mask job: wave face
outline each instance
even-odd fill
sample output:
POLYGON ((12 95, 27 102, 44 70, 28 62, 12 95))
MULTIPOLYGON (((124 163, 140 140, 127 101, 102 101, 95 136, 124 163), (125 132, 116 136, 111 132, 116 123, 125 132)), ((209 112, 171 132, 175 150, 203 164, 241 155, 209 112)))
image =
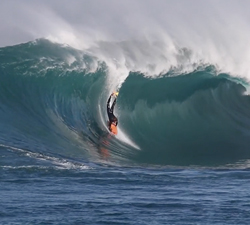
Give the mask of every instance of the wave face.
POLYGON ((97 162, 105 158, 114 163, 170 165, 220 165, 249 159, 250 155, 249 145, 250 129, 250 97, 245 94, 248 85, 243 79, 235 78, 225 73, 218 74, 213 65, 199 66, 189 72, 179 72, 172 68, 157 77, 148 77, 145 73, 130 71, 119 85, 120 91, 115 111, 119 119, 118 136, 111 136, 107 129, 106 101, 109 95, 114 90, 114 86, 110 85, 113 81, 109 74, 110 70, 105 62, 92 54, 76 50, 70 47, 52 43, 43 39, 36 41, 0 49, 0 120, 1 144, 11 146, 45 154, 60 155, 80 160, 97 162))

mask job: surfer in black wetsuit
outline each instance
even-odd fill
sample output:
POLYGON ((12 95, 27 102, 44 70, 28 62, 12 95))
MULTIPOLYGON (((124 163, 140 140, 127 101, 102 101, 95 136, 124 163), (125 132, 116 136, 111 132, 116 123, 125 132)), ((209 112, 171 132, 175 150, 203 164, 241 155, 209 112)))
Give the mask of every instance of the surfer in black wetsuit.
POLYGON ((116 105, 116 98, 115 99, 111 107, 110 106, 110 101, 112 96, 115 96, 116 97, 116 95, 115 93, 112 93, 109 98, 107 102, 107 112, 109 120, 109 124, 108 125, 109 129, 113 134, 117 134, 117 129, 118 121, 117 117, 113 114, 115 103, 116 105))

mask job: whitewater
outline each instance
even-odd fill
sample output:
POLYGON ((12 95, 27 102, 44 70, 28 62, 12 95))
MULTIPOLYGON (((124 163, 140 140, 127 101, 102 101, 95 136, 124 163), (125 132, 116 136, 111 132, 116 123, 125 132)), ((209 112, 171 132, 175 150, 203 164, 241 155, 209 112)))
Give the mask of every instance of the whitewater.
MULTIPOLYGON (((248 189, 250 154, 249 146, 250 130, 250 103, 249 88, 250 68, 248 62, 250 49, 248 45, 249 35, 247 3, 239 4, 235 1, 209 1, 205 3, 198 1, 161 1, 157 4, 151 1, 138 1, 134 2, 94 1, 90 3, 75 1, 69 6, 64 0, 59 3, 46 1, 38 3, 29 0, 17 8, 5 1, 2 7, 15 13, 20 29, 9 31, 1 24, 0 29, 3 36, 0 49, 0 215, 0 224, 248 224, 250 206, 248 189), (118 118, 118 136, 112 135, 108 132, 106 108, 107 99, 113 91, 120 91, 114 113, 118 118), (15 32, 20 41, 11 41, 6 32, 15 32)), ((0 8, 2 17, 11 25, 14 19, 0 8)))

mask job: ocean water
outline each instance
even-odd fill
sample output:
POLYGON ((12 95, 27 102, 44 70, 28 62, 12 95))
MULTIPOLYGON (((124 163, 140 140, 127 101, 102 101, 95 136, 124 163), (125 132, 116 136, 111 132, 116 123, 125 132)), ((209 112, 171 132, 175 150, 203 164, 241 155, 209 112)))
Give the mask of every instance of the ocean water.
MULTIPOLYGON (((96 54, 99 50, 80 51, 69 46, 53 43, 45 39, 40 39, 32 42, 0 48, 0 194, 1 198, 0 211, 0 224, 182 224, 249 224, 250 216, 249 172, 250 166, 249 140, 250 136, 250 98, 248 94, 249 83, 244 79, 219 70, 215 65, 202 62, 187 64, 192 54, 188 49, 180 49, 177 56, 179 64, 155 75, 149 72, 158 70, 150 63, 145 71, 134 69, 114 77, 109 63, 96 54), (117 136, 110 135, 107 129, 106 101, 111 93, 118 88, 119 94, 115 110, 119 123, 117 136)), ((124 49, 130 44, 122 42, 119 46, 124 49)))

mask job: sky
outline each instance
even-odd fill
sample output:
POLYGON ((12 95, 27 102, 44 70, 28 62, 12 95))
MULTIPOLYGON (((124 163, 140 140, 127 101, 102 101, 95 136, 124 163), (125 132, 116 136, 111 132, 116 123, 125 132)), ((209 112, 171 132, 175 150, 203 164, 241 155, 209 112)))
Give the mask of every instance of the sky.
POLYGON ((163 30, 166 34, 176 36, 184 36, 192 34, 198 36, 199 32, 208 35, 211 30, 220 29, 237 26, 238 23, 243 26, 249 17, 247 10, 249 5, 248 1, 224 0, 217 1, 213 0, 202 1, 198 0, 125 0, 45 0, 41 1, 37 0, 25 0, 21 1, 11 0, 1 0, 0 7, 0 31, 1 37, 0 42, 0 46, 12 45, 33 40, 37 38, 48 37, 52 39, 71 44, 78 44, 84 41, 87 44, 97 40, 124 40, 135 37, 156 33, 163 30))

